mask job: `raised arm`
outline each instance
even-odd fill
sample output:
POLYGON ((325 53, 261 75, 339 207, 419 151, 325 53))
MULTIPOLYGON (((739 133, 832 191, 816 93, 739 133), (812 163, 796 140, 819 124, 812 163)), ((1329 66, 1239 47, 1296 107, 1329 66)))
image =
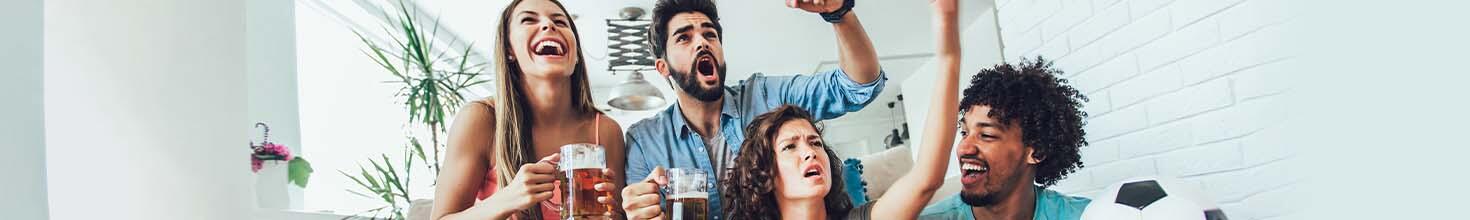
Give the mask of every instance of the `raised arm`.
MULTIPOLYGON (((855 12, 847 11, 838 22, 832 24, 837 38, 837 43, 839 50, 839 65, 849 78, 858 83, 865 84, 878 79, 880 71, 880 67, 875 49, 858 19, 855 12)), ((815 1, 787 0, 788 7, 801 9, 805 11, 816 13, 828 13, 841 9, 843 4, 854 0, 835 0, 815 1)))
POLYGON ((880 67, 876 52, 862 25, 854 12, 848 12, 844 17, 842 22, 833 24, 833 28, 836 33, 839 52, 839 65, 853 81, 861 83, 867 83, 872 82, 879 77, 880 67))
POLYGON ((937 84, 934 89, 933 98, 927 114, 923 139, 918 159, 909 172, 897 180, 882 198, 878 199, 872 208, 873 219, 911 219, 917 216, 941 185, 949 162, 955 136, 958 107, 958 93, 960 58, 960 48, 957 18, 957 0, 935 0, 931 2, 936 14, 933 23, 938 41, 936 56, 938 68, 937 84))

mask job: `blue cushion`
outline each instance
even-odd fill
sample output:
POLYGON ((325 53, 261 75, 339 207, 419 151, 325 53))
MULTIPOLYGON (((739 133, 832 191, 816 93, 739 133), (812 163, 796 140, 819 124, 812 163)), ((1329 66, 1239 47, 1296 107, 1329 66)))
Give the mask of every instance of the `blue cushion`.
POLYGON ((854 207, 860 206, 870 201, 870 199, 867 195, 867 182, 862 178, 863 168, 861 161, 854 158, 850 158, 843 161, 843 167, 844 189, 852 200, 854 207))

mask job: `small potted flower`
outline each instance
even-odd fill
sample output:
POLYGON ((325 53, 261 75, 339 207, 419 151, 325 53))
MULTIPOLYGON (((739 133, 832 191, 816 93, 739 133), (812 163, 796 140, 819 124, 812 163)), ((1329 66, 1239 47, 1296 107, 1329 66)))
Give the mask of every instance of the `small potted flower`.
POLYGON ((251 169, 255 176, 255 189, 257 206, 261 208, 280 209, 294 207, 290 199, 293 193, 305 188, 312 169, 309 163, 303 158, 292 154, 288 146, 270 141, 269 136, 269 127, 264 123, 256 123, 255 127, 264 129, 262 140, 258 143, 254 141, 250 141, 251 153, 251 169), (286 167, 280 166, 282 161, 286 161, 286 167), (291 189, 292 184, 300 188, 291 189))
POLYGON ((257 143, 251 142, 250 146, 252 150, 251 159, 251 166, 252 172, 259 173, 267 161, 277 162, 282 161, 287 161, 288 165, 288 183, 292 183, 300 187, 306 187, 310 175, 313 171, 309 163, 304 158, 294 156, 286 145, 274 143, 269 140, 269 127, 264 123, 256 123, 256 127, 263 128, 264 132, 262 143, 257 143))

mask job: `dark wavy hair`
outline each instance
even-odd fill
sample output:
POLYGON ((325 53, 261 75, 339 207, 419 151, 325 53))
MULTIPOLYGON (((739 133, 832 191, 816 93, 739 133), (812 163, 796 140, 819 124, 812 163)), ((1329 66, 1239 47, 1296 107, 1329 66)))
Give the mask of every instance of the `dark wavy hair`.
POLYGON ((1024 145, 1033 148, 1037 157, 1043 161, 1036 166, 1034 181, 1044 187, 1050 186, 1074 171, 1083 167, 1078 149, 1088 144, 1083 128, 1087 114, 1080 108, 1088 99, 1076 89, 1068 85, 1068 80, 1060 77, 1064 72, 1051 67, 1052 63, 1040 57, 1033 60, 1023 59, 1016 65, 1003 63, 981 71, 972 78, 969 86, 965 89, 959 106, 961 113, 974 106, 990 106, 988 115, 1005 125, 1019 125, 1024 145))
POLYGON ((650 26, 651 31, 647 33, 651 48, 655 58, 664 58, 666 54, 668 31, 668 22, 674 16, 681 13, 690 12, 701 13, 708 17, 716 30, 722 38, 725 34, 720 23, 716 5, 712 0, 658 0, 655 4, 652 15, 652 20, 650 26))
MULTIPOLYGON (((772 142, 783 123, 794 120, 815 124, 810 113, 798 107, 790 105, 783 105, 767 113, 757 116, 745 129, 746 139, 742 144, 732 167, 720 181, 726 184, 720 184, 723 203, 723 213, 730 219, 777 219, 780 215, 776 200, 775 179, 777 173, 774 162, 774 150, 772 142)), ((829 219, 844 219, 847 212, 853 208, 849 196, 843 188, 842 167, 834 151, 829 148, 823 148, 827 155, 832 178, 829 191, 824 199, 829 219)))

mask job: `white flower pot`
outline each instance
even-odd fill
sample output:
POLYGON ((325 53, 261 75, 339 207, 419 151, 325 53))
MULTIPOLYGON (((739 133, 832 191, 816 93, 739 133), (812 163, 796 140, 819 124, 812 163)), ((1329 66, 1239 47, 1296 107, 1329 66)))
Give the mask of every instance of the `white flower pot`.
POLYGON ((299 209, 303 189, 288 182, 288 162, 284 161, 265 161, 261 169, 255 175, 255 190, 257 207, 265 209, 299 209))

